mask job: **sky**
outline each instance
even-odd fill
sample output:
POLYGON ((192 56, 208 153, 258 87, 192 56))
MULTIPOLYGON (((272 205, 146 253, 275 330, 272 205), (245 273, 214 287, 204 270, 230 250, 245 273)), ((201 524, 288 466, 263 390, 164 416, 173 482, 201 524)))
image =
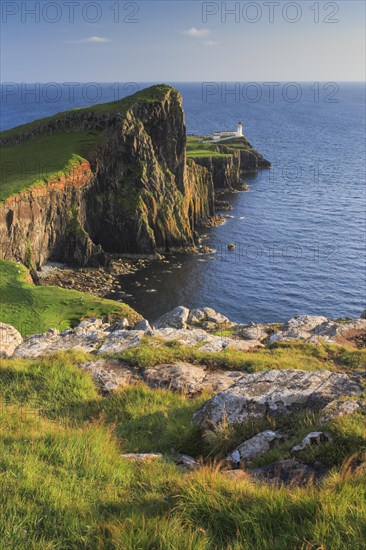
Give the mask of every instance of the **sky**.
POLYGON ((1 1, 1 82, 180 82, 189 81, 365 81, 365 2, 361 0, 322 1, 274 2, 259 1, 253 2, 222 1, 204 2, 196 0, 137 1, 99 0, 1 1))

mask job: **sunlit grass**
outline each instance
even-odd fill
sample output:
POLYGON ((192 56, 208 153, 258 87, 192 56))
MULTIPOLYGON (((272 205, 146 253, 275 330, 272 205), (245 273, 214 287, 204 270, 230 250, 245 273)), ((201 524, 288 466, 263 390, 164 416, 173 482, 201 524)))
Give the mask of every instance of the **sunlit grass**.
POLYGON ((333 443, 311 448, 302 455, 303 460, 319 460, 334 468, 321 484, 300 488, 293 487, 279 488, 254 483, 249 479, 231 480, 220 474, 220 457, 246 438, 269 426, 288 432, 292 438, 262 462, 288 457, 289 446, 318 425, 317 414, 304 412, 282 420, 264 419, 235 429, 227 428, 211 439, 191 425, 191 416, 208 396, 192 398, 166 390, 151 390, 143 385, 128 387, 106 398, 100 396, 88 373, 75 366, 91 358, 83 352, 67 352, 36 360, 0 360, 0 548, 63 549, 68 548, 206 550, 212 549, 299 550, 363 548, 366 537, 366 474, 361 465, 365 458, 366 430, 365 417, 359 414, 341 418, 324 427, 332 435, 333 443), (196 472, 186 473, 174 465, 171 456, 176 450, 194 455, 206 465, 196 472), (131 451, 163 453, 163 460, 141 464, 126 461, 121 454, 131 451))

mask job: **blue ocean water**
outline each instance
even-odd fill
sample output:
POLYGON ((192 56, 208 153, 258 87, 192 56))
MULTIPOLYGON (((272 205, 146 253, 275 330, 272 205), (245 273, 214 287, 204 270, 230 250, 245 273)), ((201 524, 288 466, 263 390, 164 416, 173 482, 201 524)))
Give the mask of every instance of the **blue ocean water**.
MULTIPOLYGON (((210 306, 238 322, 283 320, 297 313, 323 314, 331 317, 358 316, 366 306, 365 251, 366 228, 365 159, 365 91, 363 83, 338 83, 337 87, 301 83, 289 90, 281 83, 273 89, 274 97, 270 95, 269 87, 260 83, 257 88, 218 83, 207 88, 198 83, 190 84, 170 83, 182 91, 188 133, 209 134, 216 130, 235 129, 238 120, 243 121, 245 134, 259 151, 272 162, 272 169, 246 178, 250 191, 228 196, 234 207, 224 225, 204 232, 205 243, 217 251, 210 256, 191 256, 181 255, 168 258, 170 263, 154 262, 139 273, 122 279, 129 303, 148 318, 152 319, 177 305, 192 307, 210 306), (228 252, 227 245, 230 241, 236 244, 236 252, 228 252), (291 101, 300 90, 298 101, 291 101)), ((35 88, 36 94, 24 94, 32 88, 2 88, 2 130, 67 109, 79 107, 98 101, 111 101, 134 91, 138 86, 105 84, 86 90, 74 88, 75 97, 71 97, 69 88, 62 86, 47 89, 35 88)))

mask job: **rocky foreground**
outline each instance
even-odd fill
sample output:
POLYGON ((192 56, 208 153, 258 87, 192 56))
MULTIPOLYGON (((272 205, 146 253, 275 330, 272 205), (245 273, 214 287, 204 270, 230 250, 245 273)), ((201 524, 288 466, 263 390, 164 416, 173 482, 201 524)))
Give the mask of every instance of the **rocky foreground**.
MULTIPOLYGON (((260 324, 238 325, 210 308, 188 310, 184 307, 178 307, 153 323, 143 320, 131 327, 126 319, 110 325, 99 319, 85 319, 77 327, 60 332, 55 329, 23 339, 17 330, 9 325, 0 324, 0 355, 7 358, 34 359, 53 353, 70 350, 81 350, 92 355, 91 360, 80 363, 78 367, 90 373, 104 395, 128 385, 143 383, 153 389, 164 388, 194 396, 203 392, 213 395, 193 414, 192 423, 205 433, 216 433, 228 426, 238 426, 268 418, 288 417, 306 411, 316 413, 318 426, 324 425, 325 429, 312 432, 301 438, 290 450, 291 457, 262 468, 252 469, 252 474, 262 479, 302 480, 320 476, 324 473, 320 464, 305 464, 297 459, 298 454, 311 445, 320 445, 331 442, 331 435, 325 430, 328 423, 338 417, 355 413, 366 414, 364 396, 365 372, 361 371, 342 373, 325 370, 309 371, 294 369, 275 369, 251 373, 234 370, 222 370, 179 361, 172 364, 147 365, 143 368, 134 366, 121 359, 120 354, 145 344, 157 348, 169 345, 187 346, 203 354, 223 354, 227 349, 241 353, 256 352, 277 342, 303 342, 315 345, 328 344, 349 346, 360 349, 366 345, 366 316, 364 312, 359 320, 333 321, 321 316, 297 316, 282 324, 260 324)), ((226 457, 225 475, 240 475, 252 462, 289 438, 285 431, 265 430, 244 441, 226 457)), ((190 457, 179 455, 177 461, 190 470, 200 465, 190 457)), ((158 459, 158 454, 140 455, 125 457, 133 460, 158 459)))

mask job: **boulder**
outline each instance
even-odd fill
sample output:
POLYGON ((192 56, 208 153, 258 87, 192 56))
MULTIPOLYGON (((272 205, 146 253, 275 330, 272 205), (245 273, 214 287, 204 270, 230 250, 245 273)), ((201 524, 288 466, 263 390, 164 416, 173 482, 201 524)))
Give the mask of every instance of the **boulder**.
POLYGON ((262 343, 255 341, 245 341, 238 339, 213 335, 200 328, 186 329, 175 329, 171 327, 153 330, 148 334, 159 340, 166 342, 176 341, 181 344, 189 346, 196 346, 200 345, 199 350, 203 352, 220 352, 227 348, 245 351, 251 350, 257 347, 262 347, 262 343))
POLYGON ((330 402, 322 411, 319 421, 322 424, 328 423, 338 417, 346 415, 350 415, 360 410, 361 406, 359 402, 352 400, 343 400, 337 399, 330 402))
POLYGON ((133 328, 135 330, 137 330, 147 332, 147 331, 151 332, 152 330, 152 328, 148 320, 144 319, 143 319, 137 323, 133 328))
POLYGON ((103 394, 108 394, 113 392, 122 387, 140 382, 142 380, 138 370, 117 359, 100 359, 77 365, 83 369, 90 373, 99 388, 103 394))
POLYGON ((328 318, 321 316, 299 315, 300 316, 295 316, 285 323, 284 327, 284 331, 293 332, 311 332, 324 323, 328 322, 328 318))
POLYGON ((97 318, 89 318, 82 321, 73 329, 74 333, 87 332, 85 333, 97 331, 108 326, 107 324, 104 324, 102 320, 97 318))
POLYGON ((178 467, 179 466, 184 469, 189 471, 193 471, 198 469, 200 465, 199 464, 194 458, 188 455, 177 453, 179 454, 175 454, 174 461, 178 467))
POLYGON ((102 344, 98 350, 97 355, 105 354, 117 354, 130 348, 140 345, 145 335, 144 331, 132 330, 119 330, 113 332, 109 334, 102 344))
POLYGON ((261 457, 267 453, 270 449, 278 443, 284 440, 284 437, 280 434, 271 430, 267 430, 256 435, 238 446, 227 458, 228 461, 237 466, 246 464, 256 458, 261 457))
POLYGON ((273 343, 281 340, 285 341, 296 340, 310 341, 315 335, 320 335, 324 327, 328 324, 333 326, 335 324, 329 321, 326 317, 321 316, 299 315, 292 318, 285 323, 282 331, 272 334, 269 338, 269 342, 273 343))
POLYGON ((168 388, 174 391, 180 391, 185 393, 191 395, 204 391, 211 392, 216 392, 221 391, 229 387, 242 377, 242 373, 235 371, 218 371, 220 370, 211 371, 203 367, 182 362, 174 364, 164 364, 145 368, 141 374, 142 380, 151 388, 168 388))
POLYGON ((363 391, 363 387, 357 378, 324 370, 311 372, 298 370, 273 370, 243 375, 234 385, 216 395, 195 412, 192 422, 205 429, 214 429, 224 423, 233 424, 239 424, 253 418, 262 418, 269 414, 276 415, 287 415, 303 406, 307 406, 314 409, 321 409, 336 398, 343 396, 360 396, 363 391))
POLYGON ((130 324, 127 318, 124 318, 114 324, 112 328, 113 331, 124 330, 130 328, 130 324))
POLYGON ((160 329, 170 327, 178 329, 182 329, 187 327, 187 322, 189 314, 189 309, 182 306, 179 306, 162 316, 157 320, 153 324, 155 329, 160 329))
POLYGON ((0 357, 11 357, 16 349, 23 341, 21 334, 12 326, 4 323, 0 323, 0 357))
POLYGON ((119 359, 100 359, 77 365, 91 374, 102 393, 110 393, 122 387, 142 382, 152 389, 163 388, 181 392, 192 395, 206 391, 212 393, 221 391, 229 387, 243 375, 238 371, 222 371, 216 370, 212 371, 204 367, 182 362, 174 364, 160 364, 153 367, 140 368, 131 366, 119 359))
POLYGON ((312 432, 305 436, 302 442, 292 447, 291 452, 294 453, 300 452, 310 446, 317 445, 327 442, 331 441, 331 437, 327 434, 323 432, 312 432))
POLYGON ((187 323, 190 326, 201 326, 207 329, 213 329, 217 328, 221 325, 231 325, 230 320, 225 316, 217 312, 214 309, 207 307, 200 309, 194 309, 190 311, 187 323))
POLYGON ((360 318, 362 319, 366 319, 366 310, 365 310, 361 313, 360 318))
POLYGON ((252 324, 242 327, 241 329, 236 335, 245 340, 256 341, 261 341, 268 338, 268 334, 266 330, 264 325, 258 324, 252 324))
POLYGON ((338 323, 329 323, 324 325, 319 331, 319 335, 335 342, 339 337, 346 338, 352 333, 354 333, 357 331, 366 331, 366 319, 358 319, 346 322, 338 323))
MULTIPOLYGON (((16 348, 14 356, 24 358, 35 358, 60 351, 75 349, 81 350, 87 352, 92 352, 96 350, 108 333, 98 329, 88 331, 85 325, 76 328, 75 330, 69 329, 59 334, 50 332, 43 334, 35 335, 26 340, 16 348)), ((102 323, 99 328, 102 329, 102 323)))

